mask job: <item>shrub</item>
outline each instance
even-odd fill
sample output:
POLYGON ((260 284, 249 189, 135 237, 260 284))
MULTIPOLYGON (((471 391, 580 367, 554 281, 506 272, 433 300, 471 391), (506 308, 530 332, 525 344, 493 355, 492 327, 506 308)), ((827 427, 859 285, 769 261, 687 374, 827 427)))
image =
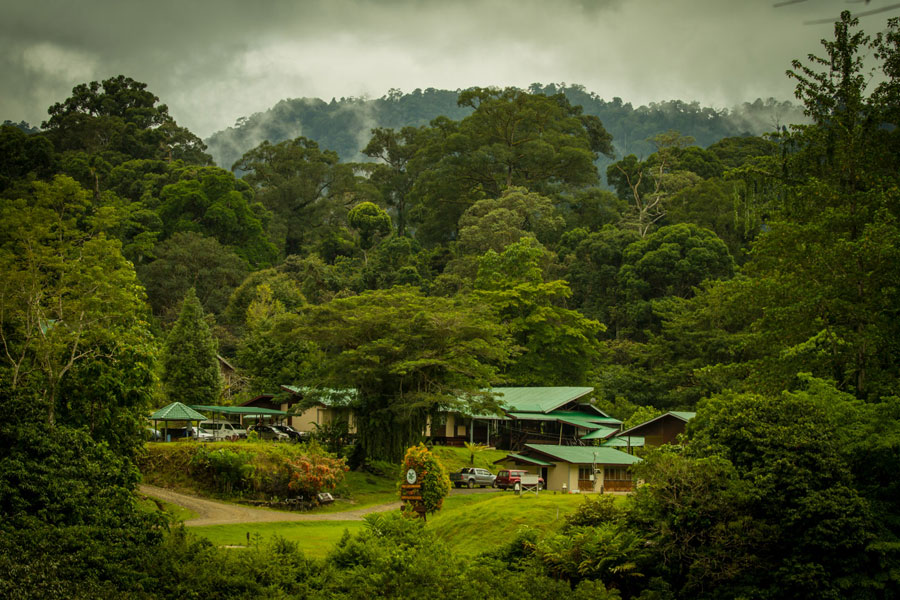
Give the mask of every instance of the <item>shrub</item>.
POLYGON ((616 521, 620 519, 622 515, 621 511, 616 508, 614 497, 607 495, 601 495, 595 499, 585 496, 584 501, 574 512, 566 516, 566 527, 591 526, 598 526, 607 523, 616 521))
POLYGON ((254 467, 251 463, 252 457, 249 453, 240 451, 233 451, 229 449, 219 449, 211 451, 204 447, 199 447, 190 463, 192 467, 210 476, 220 490, 230 494, 235 490, 245 489, 249 487, 250 479, 254 471, 254 467))
POLYGON ((442 464, 422 443, 408 449, 402 465, 400 476, 404 479, 409 468, 414 468, 418 476, 418 481, 421 485, 422 502, 427 512, 435 512, 441 508, 444 497, 449 493, 451 484, 448 476, 442 464))

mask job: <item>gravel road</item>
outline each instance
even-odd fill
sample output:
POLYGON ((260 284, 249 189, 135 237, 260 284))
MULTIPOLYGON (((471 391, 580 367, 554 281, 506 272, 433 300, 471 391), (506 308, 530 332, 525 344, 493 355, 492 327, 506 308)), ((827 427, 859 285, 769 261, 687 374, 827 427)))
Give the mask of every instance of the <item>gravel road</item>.
POLYGON ((363 516, 370 513, 399 510, 401 502, 397 502, 354 510, 333 513, 315 514, 281 511, 262 508, 253 508, 229 504, 179 493, 159 487, 147 485, 139 485, 139 491, 144 495, 187 508, 199 516, 184 522, 187 527, 245 523, 303 521, 361 521, 363 516))

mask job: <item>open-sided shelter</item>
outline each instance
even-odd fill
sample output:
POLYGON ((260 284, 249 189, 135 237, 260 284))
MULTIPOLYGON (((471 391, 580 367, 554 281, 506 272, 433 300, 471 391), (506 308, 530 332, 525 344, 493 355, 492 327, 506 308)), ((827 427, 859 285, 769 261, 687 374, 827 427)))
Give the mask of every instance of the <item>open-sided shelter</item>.
POLYGON ((184 422, 191 423, 206 420, 206 416, 200 413, 188 406, 176 401, 164 407, 159 409, 150 415, 149 419, 154 422, 154 429, 158 429, 157 423, 162 420, 165 425, 163 436, 163 440, 170 440, 168 432, 170 422, 184 422))

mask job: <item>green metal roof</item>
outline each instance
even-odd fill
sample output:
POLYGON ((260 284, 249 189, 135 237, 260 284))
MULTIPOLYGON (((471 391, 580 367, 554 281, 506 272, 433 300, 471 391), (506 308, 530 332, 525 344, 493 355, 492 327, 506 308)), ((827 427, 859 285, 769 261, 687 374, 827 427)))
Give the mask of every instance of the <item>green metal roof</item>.
POLYGON ((605 431, 603 437, 618 430, 618 427, 610 427, 606 424, 613 425, 620 425, 619 421, 612 419, 605 418, 595 414, 582 413, 571 411, 555 411, 548 413, 525 413, 519 412, 509 413, 509 416, 515 419, 526 421, 558 422, 584 429, 605 431))
POLYGON ((622 432, 624 434, 637 430, 651 423, 669 416, 674 417, 682 421, 686 422, 693 418, 696 414, 695 412, 679 411, 670 411, 632 427, 622 432))
POLYGON ((207 417, 188 406, 180 402, 174 402, 150 414, 149 419, 159 421, 195 421, 206 420, 207 417))
POLYGON ((209 412, 237 415, 260 415, 287 416, 289 413, 280 410, 257 407, 237 406, 223 406, 201 405, 192 405, 192 408, 209 412))
POLYGON ((602 427, 592 431, 585 435, 580 437, 581 440, 586 440, 605 439, 619 431, 617 428, 602 427))
MULTIPOLYGON (((644 437, 640 436, 614 436, 601 443, 601 447, 630 447, 644 447, 644 437)), ((580 439, 586 439, 584 437, 580 439)))
POLYGON ((688 421, 696 416, 696 412, 680 411, 671 411, 667 414, 671 414, 685 421, 688 421))
POLYGON ((489 390, 498 395, 497 399, 504 404, 507 410, 511 412, 536 413, 548 413, 566 404, 593 392, 593 387, 499 387, 489 390))
POLYGON ((281 388, 297 395, 304 396, 313 396, 318 402, 327 407, 334 408, 348 407, 356 398, 357 394, 356 389, 344 389, 318 388, 303 386, 298 386, 282 385, 281 388))
POLYGON ((557 410, 550 413, 553 416, 557 416, 561 417, 572 416, 581 419, 585 419, 594 423, 614 425, 621 425, 621 420, 606 416, 602 413, 588 413, 581 411, 561 411, 557 410))
POLYGON ((634 456, 609 447, 570 446, 535 444, 525 444, 526 448, 539 454, 541 458, 549 458, 553 460, 577 464, 627 465, 642 462, 640 458, 634 456))
POLYGON ((548 462, 543 460, 514 453, 510 453, 505 457, 494 462, 493 465, 510 459, 521 462, 524 462, 538 466, 548 466, 546 467, 554 466, 552 462, 548 462))

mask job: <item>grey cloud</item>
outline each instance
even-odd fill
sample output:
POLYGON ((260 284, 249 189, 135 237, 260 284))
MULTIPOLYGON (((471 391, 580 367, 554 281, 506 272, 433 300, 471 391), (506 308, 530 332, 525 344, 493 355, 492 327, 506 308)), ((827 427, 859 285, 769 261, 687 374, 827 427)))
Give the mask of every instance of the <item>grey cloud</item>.
POLYGON ((236 118, 263 110, 285 97, 380 96, 392 87, 407 91, 420 87, 460 88, 475 85, 528 85, 534 82, 576 82, 606 98, 617 96, 637 104, 676 97, 724 106, 761 97, 789 98, 793 86, 783 75, 791 59, 819 51, 818 39, 831 35, 829 26, 805 27, 802 21, 836 14, 849 5, 839 0, 800 3, 777 9, 764 0, 570 0, 550 2, 543 0, 380 0, 281 0, 257 3, 235 0, 201 1, 165 0, 135 4, 118 0, 49 0, 40 2, 15 0, 5 3, 0 22, 0 118, 41 123, 50 104, 64 99, 75 84, 121 73, 147 83, 181 123, 203 136, 232 124, 236 118))

